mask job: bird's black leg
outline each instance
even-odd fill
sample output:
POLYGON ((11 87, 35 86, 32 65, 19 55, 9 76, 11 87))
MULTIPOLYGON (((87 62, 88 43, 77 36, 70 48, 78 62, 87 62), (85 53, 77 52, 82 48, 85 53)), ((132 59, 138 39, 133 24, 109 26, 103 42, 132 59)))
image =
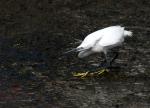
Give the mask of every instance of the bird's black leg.
POLYGON ((99 66, 106 68, 110 67, 111 63, 110 65, 111 61, 110 63, 110 57, 109 57, 107 52, 105 50, 104 55, 105 60, 101 63, 101 65, 99 66))
POLYGON ((110 61, 110 63, 111 65, 118 56, 119 55, 118 52, 113 52, 115 53, 113 57, 110 61))
POLYGON ((114 56, 112 58, 107 54, 109 53, 104 52, 105 56, 105 62, 106 60, 105 64, 102 65, 103 67, 108 68, 112 66, 112 64, 114 61, 118 56, 118 52, 115 52, 114 56))
POLYGON ((111 62, 110 58, 106 52, 105 55, 106 63, 104 65, 105 68, 107 68, 111 66, 111 62))

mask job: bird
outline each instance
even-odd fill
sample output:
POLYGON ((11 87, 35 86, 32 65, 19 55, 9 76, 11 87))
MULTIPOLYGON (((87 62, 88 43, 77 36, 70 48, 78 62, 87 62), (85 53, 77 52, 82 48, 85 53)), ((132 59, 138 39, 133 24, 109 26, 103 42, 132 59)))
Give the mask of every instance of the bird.
POLYGON ((111 64, 117 56, 117 54, 112 58, 110 59, 108 56, 108 52, 113 48, 119 46, 121 46, 124 41, 125 37, 132 37, 133 34, 132 31, 125 30, 125 27, 123 27, 118 25, 116 26, 110 26, 96 31, 86 36, 85 38, 79 46, 70 50, 65 52, 65 54, 67 54, 73 52, 78 52, 78 56, 79 58, 83 58, 91 55, 95 53, 104 53, 105 60, 106 62, 105 67, 110 67, 111 65, 111 64))

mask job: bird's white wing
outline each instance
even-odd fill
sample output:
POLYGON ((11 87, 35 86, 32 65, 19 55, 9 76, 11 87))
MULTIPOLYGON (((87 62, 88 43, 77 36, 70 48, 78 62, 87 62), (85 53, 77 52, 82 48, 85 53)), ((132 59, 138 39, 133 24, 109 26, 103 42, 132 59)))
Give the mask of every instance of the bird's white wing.
POLYGON ((90 34, 86 37, 85 38, 82 43, 78 46, 78 48, 81 47, 88 49, 92 48, 102 37, 103 36, 101 30, 99 30, 90 34))
POLYGON ((119 44, 123 42, 124 40, 124 28, 119 26, 114 26, 114 27, 107 29, 104 30, 103 33, 104 36, 102 38, 99 42, 98 44, 101 46, 111 46, 119 44))
POLYGON ((82 47, 88 49, 94 47, 94 45, 98 43, 100 46, 109 46, 113 45, 118 44, 124 41, 124 27, 118 26, 111 26, 106 28, 105 28, 97 31, 90 34, 85 38, 81 44, 81 45, 78 46, 78 48, 82 47))

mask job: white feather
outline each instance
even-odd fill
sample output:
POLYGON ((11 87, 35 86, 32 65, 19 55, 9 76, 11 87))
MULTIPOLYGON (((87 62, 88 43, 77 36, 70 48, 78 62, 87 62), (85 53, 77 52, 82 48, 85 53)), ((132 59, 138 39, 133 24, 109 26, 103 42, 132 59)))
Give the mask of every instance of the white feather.
POLYGON ((86 37, 85 38, 83 41, 77 48, 80 48, 85 49, 80 52, 79 51, 78 57, 81 58, 88 56, 91 54, 96 53, 104 52, 106 54, 108 50, 114 47, 121 45, 121 43, 125 40, 123 39, 127 36, 132 36, 132 32, 130 31, 125 30, 124 27, 118 26, 112 26, 105 28, 97 31, 90 34, 86 37))

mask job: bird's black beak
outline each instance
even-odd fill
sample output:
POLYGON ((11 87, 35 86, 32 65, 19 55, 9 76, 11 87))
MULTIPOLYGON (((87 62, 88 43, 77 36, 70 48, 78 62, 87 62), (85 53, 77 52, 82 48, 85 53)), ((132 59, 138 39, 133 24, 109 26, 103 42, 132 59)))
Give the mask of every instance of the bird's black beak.
POLYGON ((74 48, 68 51, 63 53, 64 55, 67 54, 71 53, 76 52, 84 51, 85 49, 84 50, 81 46, 80 48, 74 48))
POLYGON ((73 52, 77 52, 77 49, 75 48, 72 49, 63 53, 64 54, 68 54, 73 52))

